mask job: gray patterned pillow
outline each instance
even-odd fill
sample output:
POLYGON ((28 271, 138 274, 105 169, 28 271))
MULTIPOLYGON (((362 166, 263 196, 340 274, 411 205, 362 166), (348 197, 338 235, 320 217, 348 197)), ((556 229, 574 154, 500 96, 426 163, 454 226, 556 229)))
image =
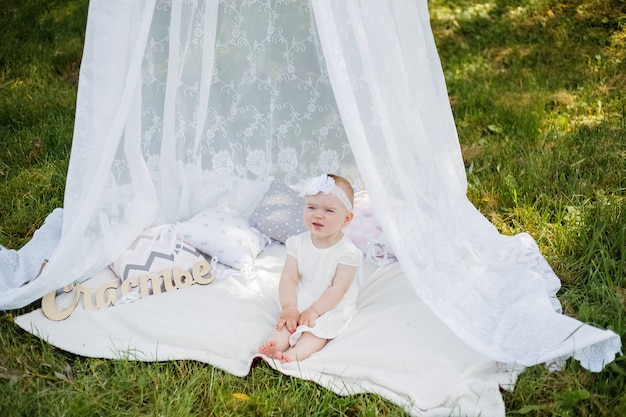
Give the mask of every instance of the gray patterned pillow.
POLYGON ((255 209, 249 219, 250 224, 266 235, 277 241, 284 243, 288 237, 302 233, 306 230, 303 224, 303 217, 302 213, 304 200, 297 192, 278 180, 274 180, 262 200, 255 209))
POLYGON ((175 267, 188 270, 200 261, 205 260, 204 256, 173 229, 172 225, 167 224, 145 229, 135 240, 110 266, 114 273, 123 281, 130 278, 175 267))

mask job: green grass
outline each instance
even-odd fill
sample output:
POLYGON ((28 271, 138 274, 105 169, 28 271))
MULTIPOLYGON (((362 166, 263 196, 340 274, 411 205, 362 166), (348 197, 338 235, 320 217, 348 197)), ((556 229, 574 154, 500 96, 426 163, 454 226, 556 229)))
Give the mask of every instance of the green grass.
MULTIPOLYGON (((500 0, 487 3, 468 0, 430 0, 432 24, 441 57, 468 174, 470 200, 505 234, 530 232, 563 283, 559 296, 566 314, 618 333, 626 341, 626 174, 626 2, 622 0, 525 1, 500 0)), ((17 328, 11 317, 38 307, 36 303, 18 311, 0 313, 0 416, 75 416, 303 415, 400 416, 403 410, 374 395, 339 397, 313 383, 284 376, 261 362, 243 379, 194 361, 151 363, 84 358, 68 354, 17 328)), ((4 0, 0 18, 0 245, 16 248, 25 244, 53 208, 61 206, 73 127, 74 104, 86 16, 86 0, 4 0)), ((626 359, 620 357, 599 374, 587 371, 571 360, 561 372, 549 373, 541 366, 530 367, 521 376, 514 391, 504 393, 508 416, 543 416, 609 417, 626 415, 626 359)))
POLYGON ((0 243, 8 247, 22 247, 53 208, 62 206, 64 185, 72 134, 78 73, 81 58, 86 11, 85 1, 24 1, 6 0, 0 11, 0 239, 0 243))

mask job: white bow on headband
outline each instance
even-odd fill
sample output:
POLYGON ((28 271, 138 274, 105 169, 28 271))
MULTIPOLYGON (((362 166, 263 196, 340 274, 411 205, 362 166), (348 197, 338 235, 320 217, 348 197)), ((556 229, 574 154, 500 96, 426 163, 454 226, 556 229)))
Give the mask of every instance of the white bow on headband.
POLYGON ((331 193, 337 196, 347 209, 347 210, 352 211, 352 205, 344 191, 335 184, 334 178, 331 177, 323 173, 322 175, 312 178, 309 183, 305 191, 306 195, 316 195, 321 192, 325 195, 327 195, 331 193))

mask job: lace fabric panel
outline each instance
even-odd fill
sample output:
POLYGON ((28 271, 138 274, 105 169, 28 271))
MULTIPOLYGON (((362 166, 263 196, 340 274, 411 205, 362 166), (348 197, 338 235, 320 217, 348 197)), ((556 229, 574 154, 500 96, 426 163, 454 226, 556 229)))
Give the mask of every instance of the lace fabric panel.
MULTIPOLYGON (((337 172, 357 181, 358 175, 319 49, 307 1, 239 1, 225 0, 217 2, 158 2, 142 68, 142 151, 158 195, 158 207, 163 208, 160 219, 167 221, 192 216, 197 209, 193 199, 197 194, 218 196, 217 182, 232 177, 251 180, 264 180, 271 176, 294 185, 322 172, 337 172), (216 32, 211 36, 207 32, 209 26, 216 32), (169 25, 157 24, 169 20, 169 25)), ((204 198, 204 205, 211 205, 211 198, 204 198)))

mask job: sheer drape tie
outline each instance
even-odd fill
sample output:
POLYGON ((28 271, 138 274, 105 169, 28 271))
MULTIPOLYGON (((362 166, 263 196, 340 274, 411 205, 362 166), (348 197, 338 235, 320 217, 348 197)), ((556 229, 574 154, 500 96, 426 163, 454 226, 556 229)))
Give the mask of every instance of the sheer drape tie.
POLYGON ((397 261, 397 258, 391 253, 387 250, 386 245, 378 240, 374 239, 370 239, 367 244, 365 252, 365 256, 367 261, 377 266, 378 267, 382 267, 389 264, 397 261))

